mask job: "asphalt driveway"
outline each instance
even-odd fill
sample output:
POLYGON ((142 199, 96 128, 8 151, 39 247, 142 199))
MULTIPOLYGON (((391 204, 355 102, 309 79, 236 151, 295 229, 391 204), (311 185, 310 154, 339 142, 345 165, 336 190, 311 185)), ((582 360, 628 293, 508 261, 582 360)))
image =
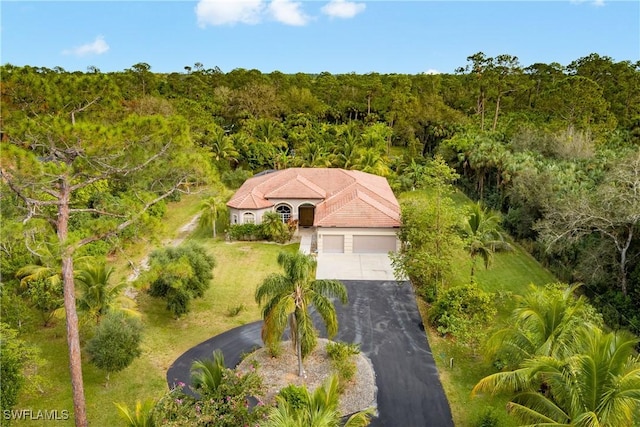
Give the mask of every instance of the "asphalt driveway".
MULTIPOLYGON (((394 281, 344 281, 349 295, 349 304, 345 306, 337 305, 339 324, 338 340, 360 344, 362 352, 371 359, 376 375, 377 401, 379 416, 372 421, 371 426, 406 427, 419 427, 423 426, 444 427, 453 426, 450 409, 440 382, 433 357, 421 324, 421 320, 412 290, 409 284, 400 285, 394 281)), ((221 348, 228 366, 233 367, 238 363, 242 354, 262 345, 260 337, 261 322, 255 322, 226 332, 202 343, 183 354, 167 371, 167 380, 170 386, 180 382, 189 383, 189 367, 194 360, 211 357, 213 350, 221 348)))

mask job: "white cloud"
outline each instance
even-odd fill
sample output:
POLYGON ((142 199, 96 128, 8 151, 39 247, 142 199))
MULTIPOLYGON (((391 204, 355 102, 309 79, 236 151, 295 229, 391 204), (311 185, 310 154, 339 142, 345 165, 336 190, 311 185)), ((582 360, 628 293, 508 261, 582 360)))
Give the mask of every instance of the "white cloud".
POLYGON ((301 2, 293 2, 290 0, 272 0, 269 6, 269 9, 274 19, 287 25, 299 26, 303 26, 309 21, 309 17, 301 10, 301 2))
POLYGON ((248 24, 255 24, 260 23, 265 6, 263 0, 200 0, 195 8, 198 24, 199 26, 204 27, 208 25, 220 25, 241 23, 248 24))
POLYGON ((364 3, 359 3, 351 2, 344 0, 331 0, 329 3, 322 7, 322 12, 327 15, 331 17, 340 18, 351 18, 365 10, 366 6, 364 3))
POLYGON ((441 72, 439 70, 435 69, 429 69, 423 73, 429 75, 434 75, 441 74, 441 72))
POLYGON ((97 36, 93 42, 89 43, 69 49, 63 51, 63 54, 68 55, 82 56, 93 55, 98 55, 102 54, 106 52, 110 49, 109 45, 106 43, 103 36, 97 36))

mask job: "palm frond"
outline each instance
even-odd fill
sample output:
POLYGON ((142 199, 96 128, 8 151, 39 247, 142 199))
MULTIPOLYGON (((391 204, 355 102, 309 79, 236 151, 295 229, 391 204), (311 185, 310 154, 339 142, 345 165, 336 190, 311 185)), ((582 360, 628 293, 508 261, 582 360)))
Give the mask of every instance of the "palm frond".
POLYGON ((195 389, 205 394, 215 391, 221 385, 224 370, 226 370, 223 353, 219 350, 215 350, 212 358, 204 360, 197 360, 192 363, 191 370, 191 382, 195 389))

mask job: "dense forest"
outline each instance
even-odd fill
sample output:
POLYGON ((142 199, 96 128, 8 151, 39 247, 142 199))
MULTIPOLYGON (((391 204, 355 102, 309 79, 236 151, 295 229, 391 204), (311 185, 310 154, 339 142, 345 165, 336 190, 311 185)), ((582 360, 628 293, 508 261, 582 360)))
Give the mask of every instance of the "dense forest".
MULTIPOLYGON (((241 69, 225 72, 198 63, 171 74, 153 73, 151 65, 141 62, 122 72, 104 73, 92 66, 85 72, 6 64, 1 67, 2 197, 1 257, 2 323, 19 330, 25 303, 37 304, 47 316, 55 301, 63 299, 68 317, 74 302, 63 283, 73 282, 73 259, 116 252, 161 221, 167 203, 202 185, 223 185, 233 189, 257 171, 295 166, 357 169, 387 177, 396 192, 413 189, 424 164, 438 155, 461 176, 454 184, 467 195, 502 213, 504 229, 563 282, 584 284, 580 289, 599 309, 610 329, 626 328, 640 335, 640 61, 635 63, 592 54, 565 65, 555 63, 524 66, 512 55, 487 56, 480 52, 468 57, 455 74, 288 74, 241 69), (40 294, 24 289, 24 277, 40 280, 53 270, 60 271, 60 291, 42 281, 40 294), (41 276, 28 275, 24 266, 41 266, 41 276)), ((70 347, 79 332, 69 331, 70 347)))

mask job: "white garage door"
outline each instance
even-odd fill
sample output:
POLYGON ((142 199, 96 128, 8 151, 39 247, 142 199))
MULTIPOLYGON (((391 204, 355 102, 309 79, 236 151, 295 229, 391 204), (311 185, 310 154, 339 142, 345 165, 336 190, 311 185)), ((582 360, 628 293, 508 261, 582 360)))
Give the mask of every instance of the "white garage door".
POLYGON ((344 253, 344 235, 323 235, 323 253, 344 253))
POLYGON ((396 250, 396 237, 387 235, 353 235, 353 253, 385 253, 396 250))

